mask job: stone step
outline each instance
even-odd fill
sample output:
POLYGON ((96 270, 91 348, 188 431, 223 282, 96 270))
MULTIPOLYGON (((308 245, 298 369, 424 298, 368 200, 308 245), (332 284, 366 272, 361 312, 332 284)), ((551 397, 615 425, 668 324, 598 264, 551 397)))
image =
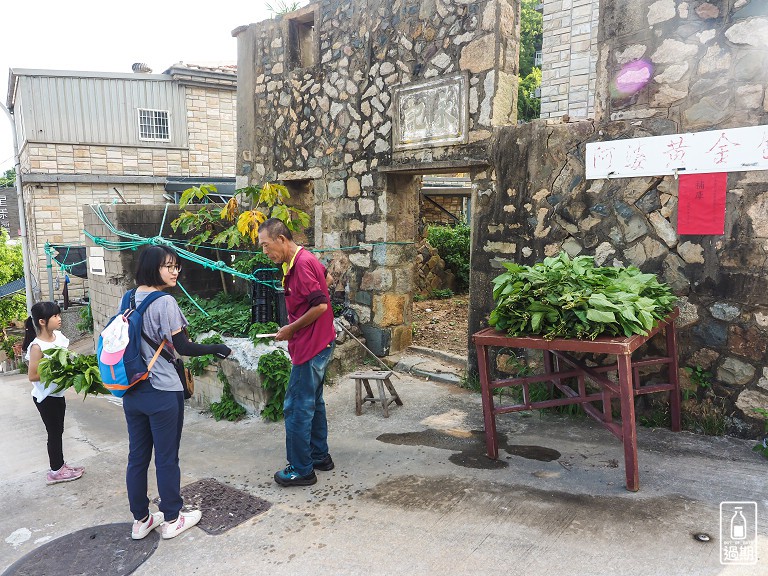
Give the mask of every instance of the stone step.
POLYGON ((402 372, 423 377, 430 380, 457 385, 461 384, 462 376, 465 370, 452 364, 445 363, 429 357, 405 354, 397 359, 393 369, 397 372, 402 372))

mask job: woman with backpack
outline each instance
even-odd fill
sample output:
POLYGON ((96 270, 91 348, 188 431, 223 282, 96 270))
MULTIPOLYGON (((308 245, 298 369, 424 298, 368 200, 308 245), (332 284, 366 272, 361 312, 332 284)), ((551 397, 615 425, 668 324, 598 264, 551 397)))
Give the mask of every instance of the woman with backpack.
MULTIPOLYGON (((174 363, 157 358, 149 372, 149 377, 130 388, 122 398, 129 438, 129 451, 126 481, 130 509, 135 519, 132 529, 132 538, 136 540, 144 538, 153 530, 162 525, 161 534, 164 539, 175 537, 198 523, 202 515, 199 510, 182 512, 183 502, 180 491, 179 449, 183 425, 184 407, 183 387, 174 363), (147 489, 147 473, 154 448, 157 485, 160 498, 159 512, 150 513, 147 489)), ((141 355, 148 366, 156 354, 155 343, 183 356, 199 356, 211 354, 224 359, 232 352, 225 344, 203 345, 190 341, 185 330, 188 323, 174 297, 169 294, 151 302, 144 312, 142 319, 141 355)), ((175 287, 182 266, 174 249, 164 245, 147 246, 140 255, 136 273, 137 288, 132 293, 132 307, 139 305, 149 293, 175 287)))
POLYGON ((47 445, 50 469, 46 476, 46 483, 50 485, 79 479, 84 471, 84 467, 70 466, 63 459, 63 436, 66 405, 63 391, 55 392, 56 386, 41 382, 38 371, 39 364, 45 350, 56 348, 67 348, 70 342, 59 330, 62 324, 60 307, 56 303, 45 301, 34 304, 31 309, 31 315, 25 322, 25 337, 21 349, 27 353, 25 357, 28 362, 28 377, 33 386, 32 392, 33 400, 47 431, 47 445))

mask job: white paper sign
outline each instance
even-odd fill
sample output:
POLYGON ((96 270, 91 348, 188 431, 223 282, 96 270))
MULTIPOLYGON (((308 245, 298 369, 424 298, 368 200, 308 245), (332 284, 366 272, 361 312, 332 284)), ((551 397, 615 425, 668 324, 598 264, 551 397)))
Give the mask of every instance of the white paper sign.
POLYGON ((103 256, 88 256, 89 268, 90 274, 97 275, 105 275, 105 261, 103 256))
POLYGON ((674 174, 675 172, 687 174, 760 170, 768 170, 768 126, 760 126, 611 141, 588 143, 586 147, 586 179, 637 177, 674 174))

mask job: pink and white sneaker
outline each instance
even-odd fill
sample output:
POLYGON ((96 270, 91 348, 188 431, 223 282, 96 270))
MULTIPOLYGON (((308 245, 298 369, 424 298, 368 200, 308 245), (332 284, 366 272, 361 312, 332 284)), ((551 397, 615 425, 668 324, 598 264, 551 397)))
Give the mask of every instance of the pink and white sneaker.
POLYGON ((156 512, 149 515, 146 521, 142 522, 138 520, 135 520, 132 527, 131 537, 135 540, 139 540, 144 538, 151 532, 162 525, 164 517, 162 512, 156 512))
POLYGON ((83 472, 82 470, 79 471, 68 468, 65 464, 57 471, 48 471, 46 478, 46 483, 49 485, 77 480, 82 476, 83 472))
POLYGON ((164 523, 161 530, 163 539, 168 539, 173 538, 190 528, 194 527, 200 520, 203 514, 198 510, 194 510, 187 512, 180 512, 178 518, 174 521, 164 523))

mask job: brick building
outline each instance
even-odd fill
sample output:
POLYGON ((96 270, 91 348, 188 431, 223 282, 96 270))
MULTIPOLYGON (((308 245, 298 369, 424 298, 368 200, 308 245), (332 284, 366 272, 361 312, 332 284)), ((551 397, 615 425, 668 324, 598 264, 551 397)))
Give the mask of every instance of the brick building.
POLYGON ((541 91, 541 118, 553 118, 567 115, 574 119, 594 118, 594 99, 596 87, 599 19, 599 0, 541 0, 540 9, 543 14, 542 74, 541 91))
MULTIPOLYGON (((21 172, 29 239, 30 261, 35 299, 49 298, 45 244, 85 246, 83 231, 83 207, 94 203, 162 204, 175 201, 179 193, 191 185, 212 182, 224 193, 233 191, 236 144, 236 66, 200 66, 177 63, 161 74, 152 74, 144 65, 134 65, 135 73, 114 73, 11 69, 6 104, 14 113, 19 142, 21 172)), ((70 297, 77 298, 87 295, 85 280, 71 276, 70 297)), ((68 254, 66 263, 74 263, 73 256, 84 259, 85 248, 68 254)), ((59 271, 54 268, 53 275, 59 276, 57 285, 62 287, 59 271)), ((63 258, 67 250, 61 249, 58 257, 63 258)))

